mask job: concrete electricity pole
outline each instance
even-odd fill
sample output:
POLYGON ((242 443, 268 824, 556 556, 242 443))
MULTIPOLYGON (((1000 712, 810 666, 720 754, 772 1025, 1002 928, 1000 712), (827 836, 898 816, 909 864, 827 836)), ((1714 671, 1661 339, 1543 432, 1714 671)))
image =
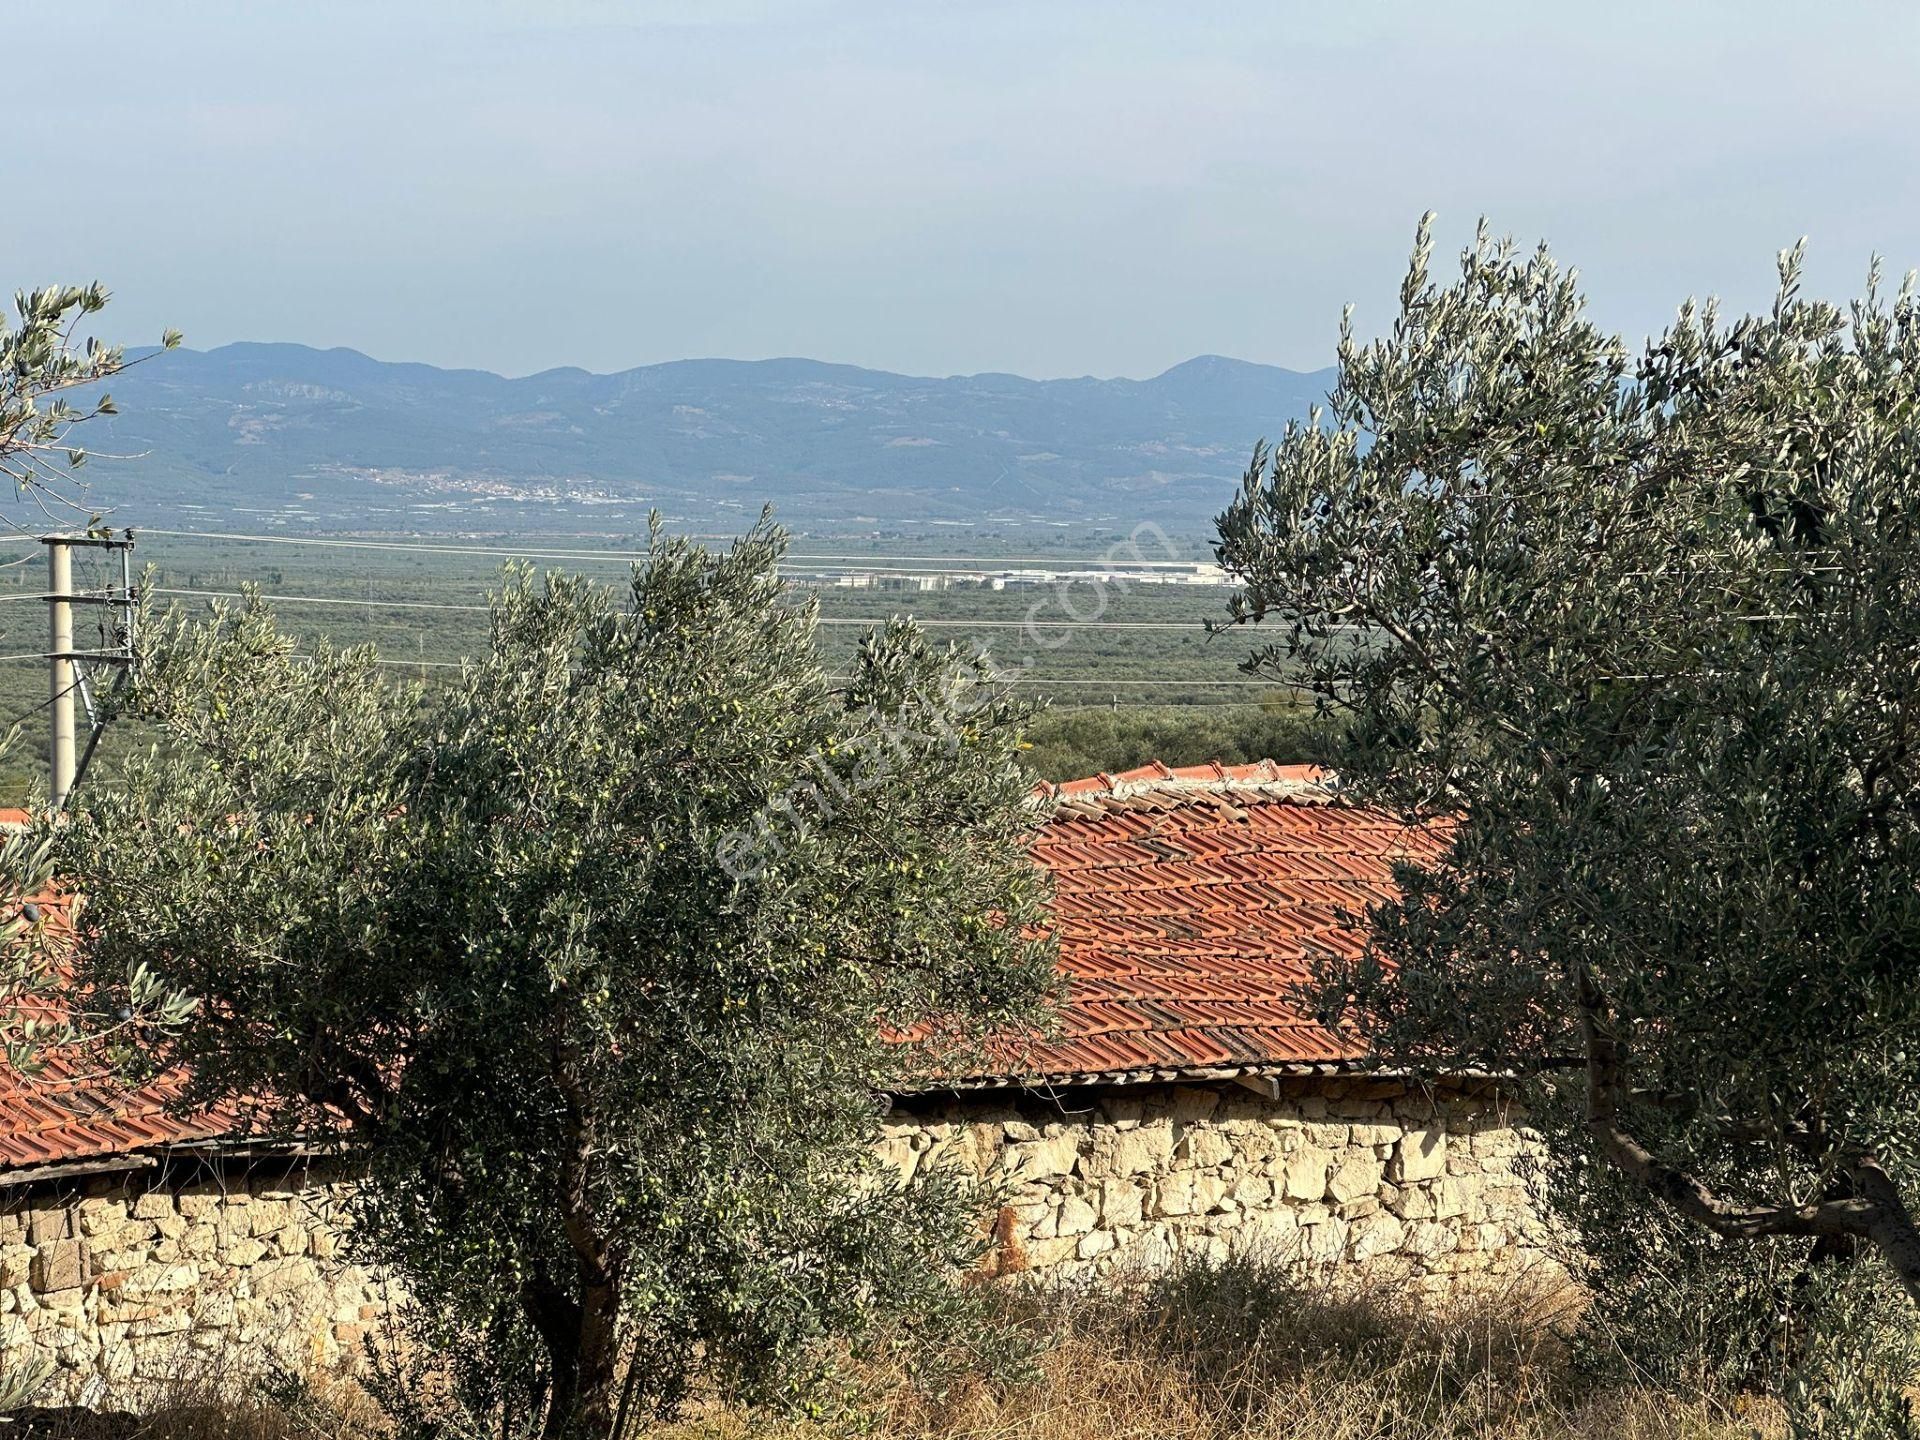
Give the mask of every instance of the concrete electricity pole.
POLYGON ((73 641, 71 548, 64 537, 47 535, 48 583, 51 737, 50 750, 50 808, 62 811, 73 786, 76 768, 73 641))
POLYGON ((131 530, 121 536, 53 534, 41 537, 48 554, 48 578, 50 690, 50 805, 55 812, 64 809, 92 757, 105 724, 90 684, 90 665, 118 666, 117 689, 124 683, 132 663, 136 594, 130 575, 130 553, 134 544, 131 530), (72 550, 77 547, 119 552, 120 587, 107 586, 101 593, 75 594, 72 584, 72 550), (109 636, 103 629, 101 648, 83 651, 75 648, 73 609, 74 605, 106 606, 118 611, 118 622, 109 636), (77 748, 76 695, 87 712, 88 734, 83 751, 77 748))

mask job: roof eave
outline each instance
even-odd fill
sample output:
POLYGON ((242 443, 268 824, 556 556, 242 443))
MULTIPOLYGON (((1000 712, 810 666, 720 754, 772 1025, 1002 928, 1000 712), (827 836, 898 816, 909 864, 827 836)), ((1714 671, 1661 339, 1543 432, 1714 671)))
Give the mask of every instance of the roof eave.
POLYGON ((901 1098, 919 1095, 996 1091, 1016 1089, 1034 1091, 1085 1086, 1109 1086, 1236 1081, 1359 1078, 1408 1083, 1479 1084, 1512 1081, 1514 1075, 1475 1070, 1450 1071, 1439 1074, 1382 1066, 1363 1058, 1214 1066, 1148 1067, 1120 1070, 984 1075, 898 1087, 888 1093, 901 1098))

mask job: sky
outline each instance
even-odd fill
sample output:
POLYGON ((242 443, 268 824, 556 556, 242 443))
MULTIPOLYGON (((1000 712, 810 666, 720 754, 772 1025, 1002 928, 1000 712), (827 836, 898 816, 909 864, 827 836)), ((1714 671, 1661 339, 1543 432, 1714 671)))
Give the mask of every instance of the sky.
POLYGON ((604 371, 684 357, 800 355, 921 374, 1146 375, 1209 352, 1309 370, 1330 363, 1342 304, 1353 301, 1361 331, 1385 328, 1418 215, 1437 210, 1442 253, 1467 243, 1478 217, 1579 267, 1600 320, 1634 338, 1661 327, 1685 296, 1715 294, 1740 310, 1768 303, 1777 249, 1809 236, 1809 289, 1850 297, 1877 251, 1895 274, 1920 263, 1920 6, 1859 0, 1630 3, 1127 0, 534 0, 62 1, 24 23, 1 175, 11 205, 0 235, 0 284, 101 279, 116 293, 103 329, 132 344, 177 326, 196 349, 244 339, 350 346, 382 358, 525 373, 568 364, 604 371))

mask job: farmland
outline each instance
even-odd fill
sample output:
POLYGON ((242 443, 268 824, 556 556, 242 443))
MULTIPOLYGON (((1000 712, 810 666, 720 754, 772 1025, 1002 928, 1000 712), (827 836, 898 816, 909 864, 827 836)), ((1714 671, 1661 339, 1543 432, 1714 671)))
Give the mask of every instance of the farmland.
MULTIPOLYGON (((835 668, 848 661, 864 631, 896 614, 912 614, 939 640, 990 653, 1013 684, 1054 711, 1051 734, 1069 739, 1046 750, 1060 765, 1129 764, 1128 730, 1153 736, 1156 754, 1174 761, 1246 758, 1295 708, 1288 693, 1238 674, 1247 637, 1208 635, 1205 622, 1224 617, 1229 589, 1222 583, 1169 583, 1173 566, 1189 571, 1208 557, 1204 542, 1154 533, 1150 542, 1090 531, 1084 535, 1030 539, 984 536, 798 537, 788 569, 797 596, 819 601, 821 651, 835 668), (965 577, 1010 571, 1016 579, 993 590, 965 577), (1106 712, 1096 724, 1073 718, 1106 712)), ((486 643, 486 597, 512 561, 619 582, 646 541, 633 535, 560 540, 501 535, 478 540, 381 535, 241 538, 147 532, 138 539, 134 569, 145 572, 156 608, 202 609, 254 585, 273 602, 283 629, 301 640, 372 646, 397 677, 441 684, 486 643)), ((0 766, 0 789, 14 802, 44 782, 43 720, 47 686, 41 604, 46 575, 37 544, 21 544, 0 576, 0 656, 0 695, 0 720, 23 728, 0 766)), ((75 590, 98 593, 117 580, 116 564, 99 552, 80 552, 75 559, 75 590)), ((110 778, 119 755, 140 737, 124 728, 103 739, 94 779, 110 778)), ((108 610, 89 606, 76 618, 81 649, 103 644, 108 610)))

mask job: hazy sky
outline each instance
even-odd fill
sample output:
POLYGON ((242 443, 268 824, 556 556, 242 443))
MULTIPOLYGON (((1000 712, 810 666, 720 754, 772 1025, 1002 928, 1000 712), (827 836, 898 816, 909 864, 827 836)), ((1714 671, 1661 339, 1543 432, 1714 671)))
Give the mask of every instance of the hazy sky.
POLYGON ((1581 266, 1602 319, 1640 335, 1690 292, 1764 304, 1776 248, 1808 234, 1816 287, 1850 295, 1877 248, 1896 272, 1920 260, 1920 6, 1858 3, 1578 3, 1212 3, 1208 0, 692 0, 679 4, 480 0, 252 0, 245 4, 65 0, 16 25, 5 176, 0 285, 100 277, 117 292, 109 331, 143 342, 171 323, 195 346, 274 338, 517 373, 568 363, 602 371, 682 356, 799 354, 921 373, 1150 374, 1196 353, 1217 352, 1308 369, 1329 362, 1341 302, 1358 302, 1362 327, 1384 323, 1417 215, 1438 209, 1444 248, 1458 248, 1478 215, 1581 266))

